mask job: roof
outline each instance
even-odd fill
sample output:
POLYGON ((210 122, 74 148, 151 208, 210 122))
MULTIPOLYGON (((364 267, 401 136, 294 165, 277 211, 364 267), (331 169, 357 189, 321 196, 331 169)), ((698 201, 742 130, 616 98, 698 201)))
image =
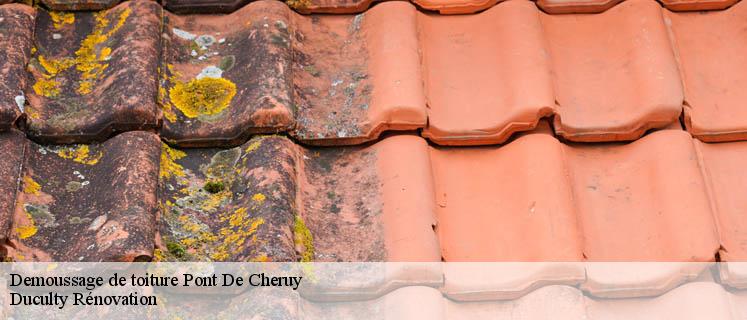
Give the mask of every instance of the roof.
POLYGON ((745 135, 742 44, 747 3, 624 1, 620 2, 510 1, 495 2, 467 1, 307 2, 286 4, 276 1, 235 2, 188 1, 160 3, 144 0, 123 2, 43 1, 42 5, 4 4, 0 10, 0 92, 0 141, 8 155, 0 160, 0 233, 8 257, 17 260, 91 261, 149 260, 288 261, 734 261, 747 260, 747 225, 740 216, 747 206, 739 191, 747 182, 739 161, 747 154, 745 135), (78 11, 49 11, 45 6, 78 11))

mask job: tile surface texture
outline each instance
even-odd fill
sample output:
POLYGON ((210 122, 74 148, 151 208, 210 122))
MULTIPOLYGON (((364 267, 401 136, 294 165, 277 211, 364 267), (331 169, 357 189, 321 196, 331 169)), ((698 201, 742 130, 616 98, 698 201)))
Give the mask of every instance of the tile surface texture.
POLYGON ((0 131, 7 130, 23 112, 26 99, 23 92, 27 82, 27 75, 25 71, 25 66, 28 61, 33 43, 33 34, 35 18, 35 10, 27 6, 18 4, 0 5, 0 47, 4 48, 0 54, 0 102, 0 131))

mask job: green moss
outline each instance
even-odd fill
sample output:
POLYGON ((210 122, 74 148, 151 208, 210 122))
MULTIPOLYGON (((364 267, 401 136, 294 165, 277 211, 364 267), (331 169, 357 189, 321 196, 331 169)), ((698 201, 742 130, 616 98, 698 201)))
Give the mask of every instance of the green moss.
POLYGON ((314 254, 313 237, 310 230, 308 229, 303 220, 298 214, 295 218, 294 229, 294 243, 298 252, 301 256, 301 262, 311 262, 314 258, 314 254))
POLYGON ((180 244, 176 242, 167 242, 166 245, 168 252, 172 255, 177 258, 181 258, 185 256, 186 252, 183 246, 180 244))
POLYGON ((203 187, 203 189, 209 193, 214 194, 220 193, 221 191, 225 190, 225 185, 220 181, 208 181, 203 187))

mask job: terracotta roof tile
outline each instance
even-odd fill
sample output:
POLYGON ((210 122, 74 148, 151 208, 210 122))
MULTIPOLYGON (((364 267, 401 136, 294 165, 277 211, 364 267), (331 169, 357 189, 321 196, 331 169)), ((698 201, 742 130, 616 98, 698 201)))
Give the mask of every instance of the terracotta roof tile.
POLYGON ((478 12, 491 7, 497 3, 504 0, 411 0, 416 4, 422 8, 428 10, 437 11, 441 14, 465 14, 478 12))
POLYGON ((311 13, 338 13, 336 14, 348 13, 346 14, 363 12, 366 10, 377 0, 285 0, 286 4, 298 12, 306 14, 311 13))
POLYGON ((0 131, 7 130, 21 114, 26 102, 23 93, 27 80, 25 66, 28 62, 33 40, 33 32, 35 17, 35 11, 31 7, 17 4, 0 5, 0 47, 4 48, 0 54, 0 102, 0 131))
POLYGON ((721 243, 720 255, 721 261, 747 261, 747 222, 744 218, 744 213, 747 208, 747 201, 741 192, 743 186, 747 185, 747 176, 742 168, 744 160, 747 155, 747 142, 720 143, 716 144, 698 142, 695 145, 701 158, 704 174, 708 183, 721 243))
POLYGON ((558 107, 555 123, 557 133, 570 140, 577 141, 634 140, 651 128, 663 127, 678 119, 682 108, 682 88, 676 63, 662 15, 662 10, 656 2, 644 0, 629 0, 603 13, 594 15, 541 15, 542 21, 549 46, 549 55, 552 61, 556 99, 558 107))
POLYGON ((237 10, 253 0, 162 0, 160 1, 167 10, 177 13, 229 13, 237 10))
POLYGON ((155 74, 159 51, 160 7, 155 2, 145 0, 127 2, 101 13, 60 13, 38 10, 36 25, 35 52, 32 57, 29 66, 32 79, 26 89, 28 124, 28 134, 44 142, 83 142, 106 139, 114 131, 121 131, 154 128, 157 124, 157 107, 155 101, 157 86, 155 74))
POLYGON ((3 150, 3 155, 0 159, 0 176, 4 177, 0 181, 0 240, 5 241, 10 233, 15 205, 15 199, 21 175, 21 165, 24 154, 26 150, 26 143, 23 134, 16 131, 4 132, 0 134, 0 150, 3 150))
POLYGON ((671 25, 672 34, 677 50, 685 91, 685 123, 692 134, 705 141, 717 141, 744 140, 747 136, 747 123, 744 119, 747 114, 742 106, 747 94, 742 88, 747 82, 747 76, 744 71, 747 67, 747 58, 740 53, 747 49, 747 44, 736 39, 747 37, 747 3, 740 3, 725 11, 682 13, 667 12, 666 16, 671 25))
POLYGON ((725 9, 731 6, 740 1, 741 0, 660 0, 663 5, 668 9, 674 11, 692 11, 715 10, 725 9))
POLYGON ((284 261, 439 261, 439 248, 432 226, 434 222, 428 179, 427 146, 424 140, 411 136, 392 137, 367 148, 341 149, 304 149, 281 137, 270 136, 254 138, 242 146, 231 149, 188 149, 183 151, 164 146, 161 165, 161 183, 163 212, 161 216, 161 233, 167 260, 201 260, 234 261, 257 260, 284 261), (347 244, 350 238, 358 242, 354 249, 347 244))
POLYGON ((154 245, 159 142, 154 134, 143 132, 128 132, 114 137, 99 145, 48 146, 27 142, 20 190, 17 196, 11 236, 9 256, 17 261, 126 261, 150 259, 154 245))
POLYGON ((514 132, 532 129, 541 117, 552 114, 554 105, 550 68, 544 41, 538 10, 533 3, 526 1, 506 1, 480 14, 459 16, 419 15, 420 34, 428 105, 429 126, 422 132, 424 136, 440 144, 472 144, 503 143, 514 132))
POLYGON ((536 0, 537 5, 544 11, 551 14, 582 13, 599 13, 605 11, 625 0, 536 0))
POLYGON ((40 0, 45 6, 52 10, 61 11, 95 10, 99 10, 106 9, 113 7, 121 2, 121 0, 40 0))

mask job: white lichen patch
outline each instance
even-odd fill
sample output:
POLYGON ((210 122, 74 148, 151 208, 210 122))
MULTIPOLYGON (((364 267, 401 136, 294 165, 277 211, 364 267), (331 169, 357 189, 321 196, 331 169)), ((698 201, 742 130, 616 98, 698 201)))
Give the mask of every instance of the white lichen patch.
POLYGON ((191 41, 195 39, 197 37, 196 35, 186 31, 176 28, 172 28, 172 32, 178 37, 183 39, 191 41))
POLYGON ((206 48, 212 45, 216 42, 216 38, 210 35, 201 35, 195 39, 195 43, 201 47, 205 47, 206 48))
POLYGON ((223 70, 220 68, 211 65, 204 68, 196 77, 197 79, 210 78, 221 78, 222 76, 223 70))
POLYGON ((25 109, 24 110, 26 100, 24 95, 22 94, 15 96, 14 100, 19 110, 23 113, 25 109))

